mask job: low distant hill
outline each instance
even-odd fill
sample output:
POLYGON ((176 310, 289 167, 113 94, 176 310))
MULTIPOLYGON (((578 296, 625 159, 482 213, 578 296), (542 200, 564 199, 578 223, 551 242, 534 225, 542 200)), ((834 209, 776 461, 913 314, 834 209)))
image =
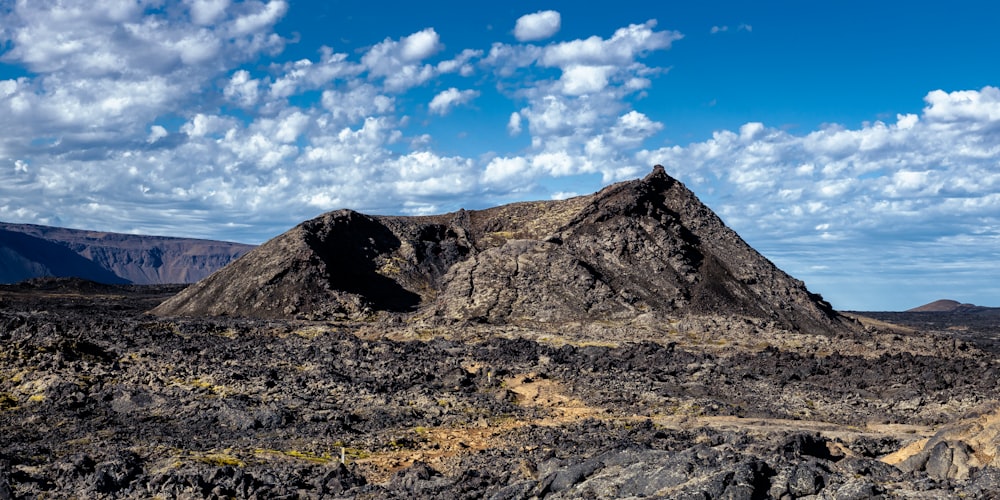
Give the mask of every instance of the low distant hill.
POLYGON ((962 313, 981 312, 993 309, 1000 309, 1000 308, 995 308, 980 306, 968 303, 961 303, 957 301, 948 299, 940 299, 915 308, 910 309, 904 312, 935 312, 958 313, 962 313))
POLYGON ((0 223, 0 283, 14 283, 28 279, 42 277, 78 277, 101 283, 119 284, 123 283, 144 284, 192 283, 200 280, 251 250, 254 246, 237 243, 185 238, 135 235, 71 229, 27 224, 0 223))

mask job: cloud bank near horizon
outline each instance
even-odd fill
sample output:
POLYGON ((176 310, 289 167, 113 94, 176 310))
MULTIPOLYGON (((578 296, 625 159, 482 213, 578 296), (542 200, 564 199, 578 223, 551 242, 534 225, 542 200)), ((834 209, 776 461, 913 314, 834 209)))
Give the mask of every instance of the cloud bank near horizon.
MULTIPOLYGON (((835 124, 799 135, 756 121, 687 145, 662 145, 663 124, 651 118, 642 100, 669 69, 647 63, 651 55, 670 50, 684 36, 648 20, 584 38, 557 40, 563 22, 555 10, 525 15, 488 47, 452 48, 433 27, 385 39, 357 53, 322 47, 315 58, 281 59, 287 40, 274 29, 290 7, 286 1, 191 0, 182 2, 66 1, 57 4, 18 2, 0 12, 0 62, 23 73, 0 83, 0 220, 98 229, 260 242, 319 212, 346 207, 377 213, 423 214, 538 197, 564 198, 576 192, 557 186, 568 179, 592 187, 643 175, 657 162, 683 181, 747 239, 794 274, 837 283, 844 268, 886 274, 886 280, 905 280, 913 269, 934 269, 938 258, 952 266, 951 278, 973 273, 1000 274, 1000 88, 928 90, 922 111, 851 128, 835 124), (511 109, 493 127, 504 140, 472 152, 442 146, 452 138, 416 124, 463 126, 461 114, 496 105, 511 109), (850 261, 871 248, 882 249, 867 262, 850 261)), ((1000 296, 1000 289, 980 287, 979 292, 1000 296)))

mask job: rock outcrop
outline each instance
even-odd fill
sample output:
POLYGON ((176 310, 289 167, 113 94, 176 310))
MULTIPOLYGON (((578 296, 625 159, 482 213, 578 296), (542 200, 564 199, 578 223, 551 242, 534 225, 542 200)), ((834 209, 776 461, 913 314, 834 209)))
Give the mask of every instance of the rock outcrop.
POLYGON ((370 216, 347 210, 332 212, 303 223, 250 252, 245 257, 162 304, 152 312, 162 315, 223 315, 262 318, 359 318, 378 312, 415 312, 423 319, 436 322, 541 323, 588 320, 627 320, 642 316, 667 317, 717 315, 758 320, 791 330, 827 331, 841 327, 837 315, 826 302, 757 253, 684 186, 658 166, 644 179, 614 184, 595 194, 559 201, 517 203, 490 209, 424 217, 370 216))
POLYGON ((251 250, 254 246, 245 244, 195 239, 137 235, 81 230, 24 224, 0 223, 0 250, 5 253, 0 265, 6 266, 0 276, 0 282, 11 283, 37 277, 77 277, 105 283, 159 284, 196 282, 251 250))
POLYGON ((980 413, 942 427, 930 438, 918 441, 884 458, 885 462, 896 466, 905 472, 924 471, 932 478, 940 480, 949 479, 966 480, 978 469, 986 467, 996 467, 1000 462, 997 458, 1000 453, 1000 406, 994 403, 980 413))

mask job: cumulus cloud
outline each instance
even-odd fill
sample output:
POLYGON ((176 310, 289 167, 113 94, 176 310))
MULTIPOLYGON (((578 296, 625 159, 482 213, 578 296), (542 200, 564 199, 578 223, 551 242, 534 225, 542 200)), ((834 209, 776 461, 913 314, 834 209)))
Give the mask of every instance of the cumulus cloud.
POLYGON ((225 10, 230 4, 230 0, 184 0, 184 3, 189 6, 191 18, 194 23, 200 25, 209 25, 215 22, 223 16, 225 10))
POLYGON ((670 31, 654 31, 657 21, 651 20, 643 24, 635 24, 619 29, 607 40, 594 35, 586 39, 569 41, 547 46, 541 59, 543 66, 563 67, 581 65, 622 65, 632 62, 641 55, 651 51, 668 49, 673 42, 682 38, 681 33, 670 31))
POLYGON ((67 0, 62 2, 18 2, 0 14, 0 23, 6 27, 2 34, 11 48, 1 55, 4 62, 25 67, 32 75, 3 85, 6 95, 0 102, 0 112, 11 119, 0 122, 0 147, 17 152, 40 136, 54 137, 52 149, 76 150, 106 143, 112 137, 145 134, 150 120, 179 106, 194 103, 198 93, 228 67, 267 51, 280 49, 284 41, 269 31, 288 7, 284 1, 244 2, 230 13, 220 3, 191 2, 191 15, 204 21, 211 18, 215 23, 207 27, 191 23, 184 11, 162 10, 136 2, 67 0))
POLYGON ((518 112, 514 112, 510 115, 507 126, 508 133, 512 136, 516 136, 520 134, 522 130, 521 121, 521 116, 518 112))
POLYGON ((348 55, 341 53, 336 53, 325 46, 321 51, 321 59, 315 62, 308 59, 304 59, 284 64, 280 74, 269 86, 269 94, 271 98, 283 99, 306 91, 324 88, 334 80, 354 78, 363 72, 363 66, 348 61, 348 55))
POLYGON ((551 37, 558 32, 561 26, 561 16, 559 12, 551 10, 546 10, 522 16, 516 22, 514 33, 515 38, 519 41, 534 41, 543 40, 551 37))
POLYGON ((657 30, 655 20, 634 24, 615 30, 608 39, 595 36, 537 46, 494 44, 482 65, 493 70, 522 108, 510 117, 507 124, 508 133, 516 135, 526 128, 531 136, 531 146, 524 156, 533 167, 522 169, 518 176, 500 176, 500 172, 509 172, 513 163, 501 162, 486 170, 484 185, 497 181, 511 189, 515 178, 525 187, 542 176, 568 176, 599 173, 604 181, 620 180, 643 170, 630 156, 633 150, 663 127, 640 113, 632 114, 626 99, 641 92, 650 85, 650 78, 660 73, 660 69, 643 64, 642 59, 655 52, 669 49, 672 43, 683 36, 678 32, 657 30), (625 126, 621 119, 643 117, 649 123, 631 132, 634 139, 626 140, 625 126), (559 77, 549 79, 525 78, 524 74, 539 68, 557 68, 559 77))
POLYGON ((163 138, 169 135, 165 128, 159 125, 153 125, 150 129, 150 133, 147 139, 147 142, 154 143, 163 138))
POLYGON ((444 47, 434 28, 428 28, 397 40, 388 38, 368 50, 362 58, 362 62, 371 77, 385 77, 385 86, 394 91, 401 91, 422 84, 437 75, 438 71, 433 65, 421 63, 444 47))
POLYGON ((467 104, 480 95, 480 91, 468 89, 460 91, 456 88, 452 87, 436 95, 431 101, 428 106, 428 110, 433 114, 444 115, 448 113, 453 107, 467 104))

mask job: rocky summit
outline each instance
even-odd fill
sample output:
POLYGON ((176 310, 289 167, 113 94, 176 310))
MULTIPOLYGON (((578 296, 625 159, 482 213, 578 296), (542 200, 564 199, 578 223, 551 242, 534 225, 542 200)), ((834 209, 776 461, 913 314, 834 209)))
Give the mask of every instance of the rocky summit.
POLYGON ((767 322, 789 330, 832 331, 845 325, 826 302, 764 258, 730 229, 686 187, 658 166, 644 179, 614 184, 595 194, 558 201, 517 203, 490 209, 424 217, 369 216, 348 210, 331 212, 301 224, 257 248, 238 261, 157 307, 153 312, 163 316, 230 316, 255 318, 360 319, 383 313, 411 313, 429 322, 448 323, 530 324, 604 320, 625 321, 717 316, 767 322))

